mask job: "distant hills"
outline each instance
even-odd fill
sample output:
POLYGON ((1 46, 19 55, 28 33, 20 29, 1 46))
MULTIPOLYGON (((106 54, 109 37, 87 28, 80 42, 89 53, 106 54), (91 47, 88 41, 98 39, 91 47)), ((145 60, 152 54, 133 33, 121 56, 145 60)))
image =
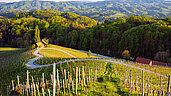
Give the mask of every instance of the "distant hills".
POLYGON ((162 17, 171 16, 171 1, 159 0, 108 0, 96 2, 87 2, 71 1, 63 2, 43 1, 36 0, 30 1, 30 0, 28 1, 24 1, 9 3, 0 3, 0 16, 10 17, 12 15, 6 15, 7 11, 10 11, 14 13, 16 13, 12 11, 28 11, 49 9, 53 9, 66 12, 73 12, 79 15, 86 16, 90 17, 96 20, 109 19, 115 19, 124 17, 132 15, 138 15, 145 16, 147 15, 157 17, 162 17))

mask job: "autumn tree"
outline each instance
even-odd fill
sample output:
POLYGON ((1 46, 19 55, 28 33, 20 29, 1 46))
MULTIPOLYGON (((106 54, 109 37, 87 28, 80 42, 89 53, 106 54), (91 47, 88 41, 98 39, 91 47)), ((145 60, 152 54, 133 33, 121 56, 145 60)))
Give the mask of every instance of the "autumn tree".
POLYGON ((129 51, 128 50, 124 50, 122 53, 123 58, 129 59, 130 55, 129 51))

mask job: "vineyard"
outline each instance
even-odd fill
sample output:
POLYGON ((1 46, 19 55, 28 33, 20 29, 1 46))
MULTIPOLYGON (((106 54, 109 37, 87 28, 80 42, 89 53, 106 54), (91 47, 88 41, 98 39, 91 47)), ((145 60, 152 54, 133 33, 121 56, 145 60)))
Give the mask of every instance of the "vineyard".
MULTIPOLYGON (((158 66, 149 66, 138 64, 134 64, 127 62, 122 61, 122 63, 128 63, 128 64, 140 67, 145 69, 136 69, 136 67, 126 66, 119 63, 113 63, 104 61, 94 60, 88 60, 68 62, 64 63, 56 64, 55 63, 72 59, 84 58, 88 58, 86 53, 85 53, 71 49, 53 45, 50 45, 50 48, 54 48, 62 50, 71 54, 77 58, 68 57, 68 55, 58 51, 59 50, 44 49, 40 50, 40 54, 46 56, 38 60, 36 60, 35 64, 40 65, 44 65, 53 63, 53 66, 49 66, 45 67, 31 69, 26 67, 27 63, 30 59, 36 57, 32 54, 35 50, 20 52, 16 54, 14 53, 7 57, 2 57, 0 61, 1 67, 0 73, 2 77, 0 91, 3 96, 9 95, 32 96, 64 96, 64 95, 68 96, 95 96, 93 95, 100 96, 126 96, 130 95, 137 96, 141 95, 144 96, 169 96, 170 85, 170 78, 171 68, 162 67, 158 66), (144 70, 147 69, 160 74, 155 74, 144 70), (59 52, 61 56, 56 56, 59 52)), ((114 59, 109 61, 115 61, 114 59)), ((121 62, 120 60, 116 62, 121 62)))

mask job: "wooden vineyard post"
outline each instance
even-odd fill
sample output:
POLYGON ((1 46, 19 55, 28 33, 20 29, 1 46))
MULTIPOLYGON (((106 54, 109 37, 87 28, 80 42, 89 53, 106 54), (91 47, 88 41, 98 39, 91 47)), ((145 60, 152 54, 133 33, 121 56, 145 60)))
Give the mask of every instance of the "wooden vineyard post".
POLYGON ((72 80, 72 89, 74 95, 74 80, 72 80))
POLYGON ((64 69, 64 74, 65 80, 64 84, 65 82, 65 87, 67 87, 66 82, 66 69, 64 69))
POLYGON ((80 79, 81 81, 80 74, 80 66, 79 69, 79 78, 78 81, 80 85, 80 79))
POLYGON ((36 96, 36 90, 35 83, 33 84, 34 90, 34 96, 36 96))
POLYGON ((117 76, 117 71, 116 67, 114 67, 115 73, 116 78, 117 76))
POLYGON ((125 74, 124 81, 125 87, 126 89, 127 85, 127 71, 126 69, 125 74))
POLYGON ((43 76, 42 81, 43 88, 45 88, 45 84, 44 86, 45 81, 44 78, 45 80, 45 75, 46 74, 42 73, 42 78, 43 76))
POLYGON ((18 86, 19 87, 20 87, 19 80, 19 76, 17 76, 18 86))
POLYGON ((89 87, 90 85, 90 68, 89 70, 89 74, 88 81, 87 85, 88 84, 89 87))
POLYGON ((60 88, 59 84, 59 80, 58 69, 57 70, 57 89, 58 95, 60 90, 59 88, 60 88))
POLYGON ((42 90, 43 96, 45 96, 43 87, 42 90))
POLYGON ((12 79, 12 89, 14 92, 14 83, 12 79))
POLYGON ((28 90, 29 86, 29 73, 27 69, 27 84, 26 85, 28 90))
POLYGON ((132 91, 132 70, 130 70, 130 94, 132 91))
POLYGON ((77 96, 77 88, 78 76, 78 67, 76 67, 76 82, 75 80, 76 84, 75 83, 76 87, 75 91, 76 91, 75 95, 77 96))
POLYGON ((148 86, 147 85, 148 89, 147 94, 148 96, 150 92, 150 88, 149 79, 149 75, 148 77, 148 84, 147 82, 148 86))
POLYGON ((83 85, 83 90, 85 85, 85 84, 84 71, 84 66, 82 66, 82 73, 83 85))
POLYGON ((93 78, 93 72, 91 68, 91 86, 93 82, 92 76, 93 78))
POLYGON ((55 66, 56 68, 55 64, 56 65, 54 62, 53 67, 53 96, 55 96, 55 90, 56 92, 55 88, 56 90, 55 86, 56 88, 55 76, 55 71, 56 73, 55 66))
POLYGON ((151 79, 150 84, 150 93, 152 93, 152 77, 150 77, 150 81, 151 79))
POLYGON ((68 90, 69 96, 70 96, 70 82, 69 80, 68 86, 68 90))
POLYGON ((142 70, 142 96, 144 96, 144 70, 142 70))
POLYGON ((31 76, 32 80, 33 85, 34 83, 34 81, 33 76, 31 76))
POLYGON ((97 82, 97 70, 95 70, 95 78, 94 76, 95 79, 93 80, 97 82))
POLYGON ((40 96, 40 94, 38 84, 36 84, 37 89, 38 93, 38 96, 40 96))
POLYGON ((27 77, 26 90, 26 96, 28 96, 29 92, 28 92, 30 87, 29 84, 29 71, 27 69, 27 77))
POLYGON ((63 78, 63 94, 64 96, 65 94, 65 83, 64 82, 65 82, 63 78))
POLYGON ((162 76, 160 76, 160 82, 159 95, 161 96, 162 88, 162 76))
POLYGON ((171 82, 170 78, 171 78, 169 74, 168 78, 168 82, 167 91, 167 96, 169 96, 170 92, 170 80, 171 82))
POLYGON ((123 73, 119 72, 120 84, 121 82, 121 76, 122 78, 121 74, 123 73))
POLYGON ((50 94, 50 90, 48 88, 48 92, 49 96, 52 96, 50 94))
POLYGON ((136 72, 136 84, 135 91, 137 91, 138 85, 138 76, 136 72))

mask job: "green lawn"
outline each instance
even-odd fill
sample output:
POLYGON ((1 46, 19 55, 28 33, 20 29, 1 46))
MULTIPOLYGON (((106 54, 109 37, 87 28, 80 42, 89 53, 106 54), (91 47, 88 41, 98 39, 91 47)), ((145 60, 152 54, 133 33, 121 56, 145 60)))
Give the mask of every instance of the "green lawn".
POLYGON ((46 57, 56 57, 67 58, 71 58, 73 57, 63 52, 57 50, 49 49, 43 49, 39 51, 40 54, 46 57))
MULTIPOLYGON (((60 46, 56 45, 54 45, 50 44, 49 47, 50 48, 56 48, 67 52, 75 56, 77 57, 75 58, 90 58, 86 55, 88 54, 80 51, 78 51, 73 49, 60 46)), ((98 58, 95 56, 91 56, 91 58, 98 58)))
POLYGON ((0 47, 0 58, 4 58, 15 54, 19 54, 25 51, 27 50, 23 48, 24 49, 16 48, 4 47, 0 47))
POLYGON ((0 47, 0 51, 11 51, 16 50, 20 50, 20 48, 16 48, 6 47, 0 47))

